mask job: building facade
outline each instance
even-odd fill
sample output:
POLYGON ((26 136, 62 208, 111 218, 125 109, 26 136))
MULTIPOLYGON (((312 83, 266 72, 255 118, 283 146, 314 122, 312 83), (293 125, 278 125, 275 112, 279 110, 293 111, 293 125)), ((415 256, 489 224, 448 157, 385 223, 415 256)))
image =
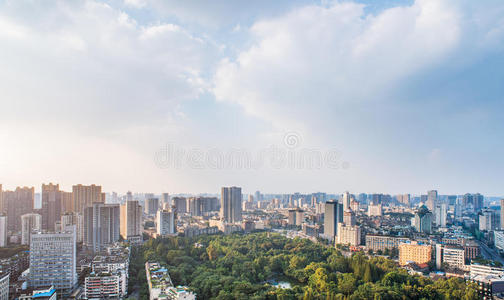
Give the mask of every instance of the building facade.
POLYGON ((157 234, 161 236, 174 234, 177 232, 176 227, 176 225, 175 212, 171 211, 164 210, 160 210, 157 212, 156 221, 156 226, 157 234))
POLYGON ((35 288, 53 285, 58 290, 70 291, 77 284, 76 261, 76 241, 75 232, 63 232, 61 233, 32 233, 30 243, 30 263, 29 286, 35 288))
POLYGON ((223 187, 221 190, 221 206, 220 217, 223 222, 233 223, 242 222, 242 193, 240 187, 223 187))
POLYGON ((413 263, 419 264, 430 263, 431 259, 432 246, 428 245, 423 245, 417 244, 413 242, 409 244, 399 244, 399 265, 403 266, 410 262, 415 262, 413 263))
POLYGON ((142 231, 142 208, 136 200, 131 200, 120 206, 120 233, 123 238, 127 240, 134 239, 141 237, 142 231))
POLYGON ((22 229, 21 234, 21 244, 24 245, 29 245, 31 233, 34 231, 38 231, 42 230, 42 216, 38 214, 32 213, 28 213, 30 214, 25 214, 21 216, 22 229))
POLYGON ((48 231, 55 231, 55 225, 58 220, 59 222, 61 218, 62 208, 62 193, 59 188, 58 184, 48 183, 50 184, 42 184, 42 208, 41 212, 42 220, 42 229, 48 231))
POLYGON ((90 207, 86 207, 84 211, 84 237, 83 241, 84 245, 95 252, 99 252, 106 246, 118 241, 120 236, 120 206, 117 204, 109 204, 95 203, 90 207))
POLYGON ((324 236, 331 241, 335 241, 335 237, 337 236, 338 224, 343 222, 343 204, 336 201, 328 201, 325 203, 324 224, 324 236))
POLYGON ((93 184, 88 186, 79 184, 72 187, 72 191, 74 206, 75 211, 83 215, 85 208, 90 206, 94 203, 105 203, 104 195, 102 193, 102 187, 93 184))
POLYGON ((338 233, 336 239, 336 243, 339 244, 343 244, 352 246, 356 246, 360 245, 361 241, 361 229, 359 226, 353 225, 347 225, 342 223, 338 223, 338 233))
POLYGON ((386 249, 390 250, 396 248, 398 249, 399 245, 403 243, 409 243, 410 239, 403 237, 386 236, 376 235, 366 235, 365 239, 366 241, 366 248, 375 252, 380 250, 385 251, 386 249))
POLYGON ((7 245, 7 235, 8 227, 7 216, 3 214, 0 213, 0 247, 6 247, 7 245))

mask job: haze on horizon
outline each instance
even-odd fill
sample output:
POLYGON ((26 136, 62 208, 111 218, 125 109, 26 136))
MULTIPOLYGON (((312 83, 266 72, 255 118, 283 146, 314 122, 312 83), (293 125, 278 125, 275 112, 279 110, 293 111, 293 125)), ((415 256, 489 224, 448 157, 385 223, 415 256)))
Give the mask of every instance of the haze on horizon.
POLYGON ((504 2, 497 0, 478 2, 467 0, 359 1, 204 1, 119 0, 105 1, 48 1, 0 0, 0 140, 0 183, 7 189, 28 185, 39 189, 42 183, 58 183, 68 191, 73 184, 99 184, 107 191, 218 193, 221 186, 241 186, 248 192, 260 190, 266 193, 313 192, 422 193, 435 188, 442 194, 482 193, 486 196, 500 196, 504 163, 503 79, 504 75, 504 2), (317 151, 325 157, 334 153, 336 159, 314 168, 276 164, 269 156, 250 168, 212 164, 199 158, 209 154, 245 151, 255 159, 272 148, 287 152, 317 151), (190 154, 179 166, 167 165, 159 156, 168 145, 190 154))

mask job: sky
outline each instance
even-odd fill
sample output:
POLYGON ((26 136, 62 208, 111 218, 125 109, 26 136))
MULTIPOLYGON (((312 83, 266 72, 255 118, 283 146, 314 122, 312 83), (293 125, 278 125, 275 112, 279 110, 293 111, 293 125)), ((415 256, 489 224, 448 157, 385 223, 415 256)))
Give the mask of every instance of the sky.
POLYGON ((241 186, 245 192, 283 193, 324 191, 330 193, 422 193, 435 188, 442 194, 481 193, 488 196, 503 196, 504 102, 504 2, 500 0, 331 1, 287 0, 180 1, 166 0, 56 1, 0 0, 0 181, 6 189, 52 182, 69 191, 73 184, 101 184, 105 191, 127 192, 217 193, 221 186, 241 186))

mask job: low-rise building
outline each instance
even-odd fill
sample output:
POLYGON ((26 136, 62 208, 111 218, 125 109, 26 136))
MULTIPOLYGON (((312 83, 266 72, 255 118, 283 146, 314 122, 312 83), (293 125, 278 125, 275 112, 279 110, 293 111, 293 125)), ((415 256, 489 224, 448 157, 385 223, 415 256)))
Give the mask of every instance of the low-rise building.
POLYGON ((404 243, 399 245, 399 265, 403 266, 410 262, 415 262, 413 263, 420 264, 428 263, 431 261, 432 249, 431 245, 423 245, 412 242, 409 244, 404 243))
POLYGON ((410 239, 403 237, 386 236, 378 235, 366 235, 366 248, 375 252, 381 250, 379 251, 384 251, 388 248, 390 250, 394 248, 398 248, 400 244, 409 243, 410 239))
POLYGON ((50 286, 46 287, 39 287, 35 289, 34 288, 30 288, 22 291, 22 293, 16 298, 19 300, 29 300, 33 299, 40 300, 56 300, 57 298, 57 292, 54 286, 50 286))
POLYGON ((119 271, 113 274, 109 273, 103 273, 97 274, 93 273, 85 278, 84 293, 85 298, 91 299, 117 298, 126 296, 127 292, 123 283, 126 279, 127 274, 123 271, 119 271))
POLYGON ((150 300, 172 299, 175 300, 192 300, 196 299, 196 295, 188 290, 188 288, 180 286, 175 288, 174 287, 167 269, 156 262, 147 262, 145 265, 148 285, 149 287, 150 300))
POLYGON ((465 269, 465 252, 463 247, 452 245, 445 245, 443 246, 442 255, 442 262, 452 268, 463 270, 465 269))

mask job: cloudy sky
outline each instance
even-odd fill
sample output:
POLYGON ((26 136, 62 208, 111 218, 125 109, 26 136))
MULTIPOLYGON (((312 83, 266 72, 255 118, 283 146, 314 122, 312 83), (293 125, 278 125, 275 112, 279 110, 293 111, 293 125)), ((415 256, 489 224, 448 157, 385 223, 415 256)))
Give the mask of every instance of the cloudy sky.
POLYGON ((101 184, 106 191, 169 192, 218 192, 220 186, 239 185, 247 192, 350 192, 420 193, 437 188, 442 195, 478 192, 493 196, 503 195, 504 143, 504 4, 503 0, 330 1, 288 0, 178 1, 172 0, 48 1, 0 0, 0 181, 6 190, 22 184, 39 187, 42 182, 58 182, 68 191, 73 183, 101 184))

